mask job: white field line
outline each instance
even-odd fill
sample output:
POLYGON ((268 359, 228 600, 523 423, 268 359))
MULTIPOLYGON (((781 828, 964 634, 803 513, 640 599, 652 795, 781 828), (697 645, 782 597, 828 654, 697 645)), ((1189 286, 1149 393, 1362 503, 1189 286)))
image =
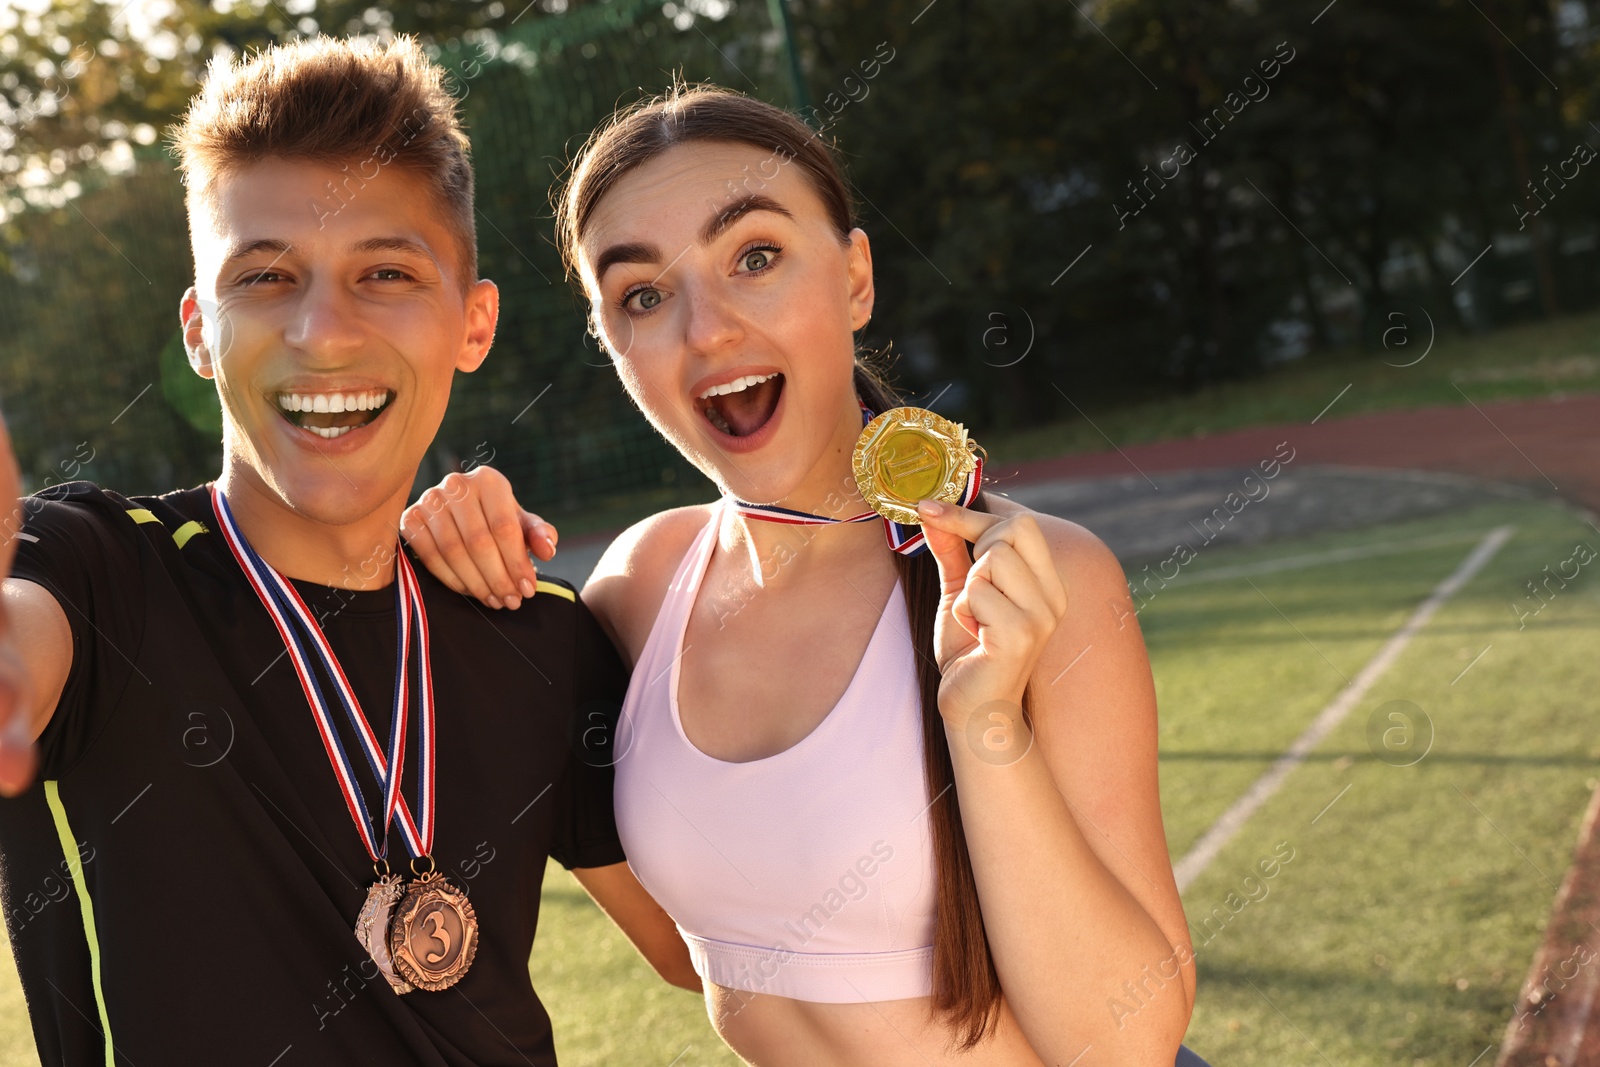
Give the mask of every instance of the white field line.
POLYGON ((1212 825, 1173 869, 1180 893, 1197 878, 1259 808, 1278 791, 1289 774, 1338 726, 1440 607, 1488 563, 1515 531, 1515 526, 1500 526, 1490 531, 1451 574, 1434 589, 1396 632, 1392 634, 1349 684, 1317 715, 1284 753, 1212 825))
POLYGON ((1360 545, 1243 564, 1212 568, 1179 575, 1169 581, 1170 585, 1181 586, 1310 567, 1392 554, 1397 554, 1477 540, 1480 534, 1458 532, 1408 540, 1360 545))

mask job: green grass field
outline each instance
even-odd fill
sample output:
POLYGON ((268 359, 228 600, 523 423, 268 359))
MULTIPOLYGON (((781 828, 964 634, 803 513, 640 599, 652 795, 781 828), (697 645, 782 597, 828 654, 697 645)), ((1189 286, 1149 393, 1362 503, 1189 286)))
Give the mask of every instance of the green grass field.
MULTIPOLYGON (((1523 600, 1523 581, 1567 558, 1579 540, 1600 548, 1597 531, 1562 509, 1526 503, 1274 546, 1253 555, 1263 559, 1351 543, 1404 540, 1513 523, 1518 531, 1491 562, 1437 613, 1353 711, 1184 895, 1196 939, 1201 985, 1189 1042, 1220 1065, 1322 1064, 1322 1054, 1342 1067, 1400 1064, 1464 1066, 1499 1041, 1571 854, 1600 753, 1592 703, 1600 678, 1600 580, 1586 568, 1520 631, 1511 602, 1523 600), (1432 749, 1414 766, 1391 766, 1373 757, 1367 718, 1395 698, 1414 702, 1433 723, 1432 749), (1246 905, 1219 933, 1198 932, 1199 924, 1280 840, 1297 850, 1262 900, 1246 905)), ((1464 543, 1253 577, 1259 593, 1240 579, 1170 589, 1144 612, 1162 710, 1163 796, 1171 852, 1176 859, 1344 684, 1334 668, 1353 677, 1382 642, 1473 547, 1464 543), (1299 634, 1263 600, 1263 594, 1304 633, 1299 634)))
MULTIPOLYGON (((1204 547, 1179 580, 1150 599, 1140 617, 1151 653, 1161 709, 1162 786, 1171 854, 1175 861, 1270 764, 1491 528, 1509 523, 1517 530, 1495 558, 1439 611, 1345 720, 1184 894, 1199 958, 1200 991, 1188 1043, 1217 1065, 1465 1066, 1500 1039, 1568 860, 1600 756, 1592 699, 1600 689, 1600 562, 1589 565, 1521 630, 1510 604, 1524 597, 1523 581, 1567 558, 1580 540, 1600 549, 1600 534, 1564 508, 1528 501, 1249 548, 1204 547), (1374 709, 1395 698, 1411 701, 1429 717, 1436 735, 1426 756, 1410 767, 1385 764, 1368 747, 1367 724, 1374 709), (1389 546, 1367 558, 1273 568, 1273 562, 1355 546, 1389 546), (1295 852, 1276 876, 1253 889, 1243 881, 1283 841, 1295 852), (1219 907, 1228 921, 1200 924, 1219 907)), ((564 871, 551 867, 531 970, 554 1018, 564 1064, 737 1064, 711 1033, 698 998, 659 983, 564 871)), ((0 1064, 36 1064, 14 970, 0 966, 0 1064)))

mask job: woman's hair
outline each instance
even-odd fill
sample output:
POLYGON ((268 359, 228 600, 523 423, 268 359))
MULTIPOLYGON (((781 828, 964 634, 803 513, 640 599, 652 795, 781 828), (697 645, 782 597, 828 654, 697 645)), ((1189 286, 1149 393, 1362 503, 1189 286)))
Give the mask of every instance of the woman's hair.
MULTIPOLYGON (((773 153, 771 159, 799 167, 819 197, 842 241, 855 226, 853 203, 834 150, 819 134, 790 112, 719 86, 680 87, 619 111, 587 140, 563 185, 553 193, 557 244, 569 274, 576 274, 578 243, 595 206, 620 177, 677 145, 688 143, 739 143, 773 153)), ((951 758, 937 702, 941 674, 934 658, 934 626, 940 602, 940 581, 933 555, 925 552, 913 557, 895 555, 911 626, 922 707, 925 770, 931 802, 928 812, 937 870, 932 1005, 955 1030, 961 1049, 976 1046, 996 1023, 1001 991, 985 932, 974 875, 963 829, 951 758)), ((854 375, 856 394, 875 413, 901 405, 902 400, 877 370, 858 355, 854 375)), ((972 508, 987 512, 986 497, 980 493, 972 508)))

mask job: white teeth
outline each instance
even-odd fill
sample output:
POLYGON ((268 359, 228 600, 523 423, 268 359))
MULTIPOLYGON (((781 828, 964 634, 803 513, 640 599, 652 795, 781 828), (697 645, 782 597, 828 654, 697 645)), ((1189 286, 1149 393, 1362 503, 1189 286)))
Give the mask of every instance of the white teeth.
POLYGON ((706 399, 712 396, 724 395, 742 391, 752 386, 757 385, 776 377, 775 373, 766 375, 748 375, 718 386, 713 386, 700 395, 699 399, 706 399))
POLYGON ((326 439, 333 439, 341 436, 355 428, 351 426, 345 426, 343 427, 304 427, 326 439))
POLYGON ((357 393, 335 394, 307 394, 281 393, 277 395, 277 402, 283 410, 291 412, 311 412, 336 413, 373 410, 383 407, 391 395, 385 390, 357 393))

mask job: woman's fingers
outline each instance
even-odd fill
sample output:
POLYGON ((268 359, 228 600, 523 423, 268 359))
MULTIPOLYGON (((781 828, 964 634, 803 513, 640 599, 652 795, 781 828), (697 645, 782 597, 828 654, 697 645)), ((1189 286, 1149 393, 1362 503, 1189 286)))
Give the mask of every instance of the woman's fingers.
POLYGON ((968 539, 965 534, 968 524, 961 518, 947 515, 950 506, 932 501, 925 501, 917 507, 922 520, 924 540, 938 566, 942 590, 946 594, 961 588, 972 563, 967 547, 968 539))
POLYGON ((977 627, 985 631, 984 646, 991 651, 1001 647, 1010 652, 1015 646, 1010 635, 1027 633, 1032 629, 1033 619, 983 574, 974 572, 961 596, 977 627), (997 641, 997 634, 1006 634, 997 641))
POLYGON ((1006 544, 1015 551, 1035 578, 1053 614, 1058 618, 1065 612, 1067 604, 1067 591, 1056 566, 1053 553, 1036 519, 1032 515, 1022 514, 1008 519, 985 530, 974 546, 974 558, 981 559, 997 544, 1006 544))
POLYGON ((1065 586, 1055 565, 1053 554, 1036 519, 1030 513, 1006 518, 951 504, 926 501, 918 506, 926 538, 939 563, 946 590, 952 589, 952 583, 964 579, 971 564, 965 561, 966 552, 954 544, 955 536, 972 544, 972 561, 981 561, 996 544, 1008 544, 1018 553, 1036 578, 1053 613, 1058 617, 1065 612, 1067 601, 1065 586))
POLYGON ((519 607, 523 599, 536 593, 537 568, 529 556, 530 551, 545 560, 554 556, 558 532, 541 518, 520 508, 506 476, 490 467, 481 466, 468 473, 453 472, 429 490, 404 515, 401 528, 428 568, 454 589, 473 596, 492 607, 519 607))
POLYGON ((1052 632, 1058 620, 1038 577, 1017 550, 1007 542, 997 542, 976 563, 969 577, 969 583, 981 578, 986 581, 1021 612, 1030 623, 1044 633, 1052 632))
POLYGON ((982 535, 993 527, 1006 521, 999 516, 989 513, 975 511, 959 505, 929 500, 918 503, 918 513, 924 527, 942 530, 959 536, 969 543, 977 542, 982 535))
MULTIPOLYGON (((490 557, 489 563, 498 568, 498 574, 505 574, 505 586, 496 584, 496 575, 486 566, 485 574, 498 595, 514 608, 519 605, 521 597, 533 597, 538 571, 529 558, 529 519, 533 520, 535 530, 544 526, 542 519, 525 512, 518 506, 507 485, 503 492, 487 492, 479 495, 483 517, 494 546, 480 540, 480 550, 490 557)), ((470 508, 465 502, 457 507, 470 514, 470 508)), ((469 552, 474 543, 468 538, 469 552)))
POLYGON ((554 557, 559 536, 558 529, 537 515, 523 510, 520 515, 526 547, 540 560, 547 561, 554 557))
POLYGON ((520 557, 524 567, 531 569, 523 544, 522 527, 514 512, 499 510, 491 513, 489 509, 497 506, 482 498, 471 497, 451 508, 448 514, 457 528, 466 553, 491 594, 487 601, 493 607, 519 607, 522 594, 518 582, 508 570, 506 559, 507 550, 516 558, 520 557))
POLYGON ((463 536, 451 508, 440 499, 435 499, 434 494, 443 495, 436 487, 425 492, 417 507, 436 546, 442 562, 447 570, 456 576, 459 586, 458 590, 496 608, 502 603, 490 588, 482 571, 474 560, 464 541, 463 536))
POLYGON ((428 525, 426 516, 420 507, 415 505, 404 513, 401 525, 402 535, 426 568, 448 587, 460 594, 470 593, 467 586, 446 561, 428 525))

